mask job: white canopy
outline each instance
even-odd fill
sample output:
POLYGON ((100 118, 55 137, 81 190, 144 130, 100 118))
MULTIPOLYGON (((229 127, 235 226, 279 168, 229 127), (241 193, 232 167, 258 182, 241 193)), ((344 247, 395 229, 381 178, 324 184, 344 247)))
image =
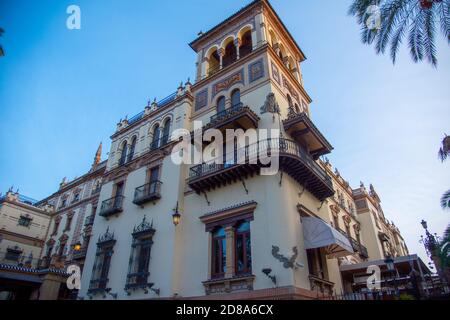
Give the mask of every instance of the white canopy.
POLYGON ((302 220, 305 245, 305 249, 326 248, 328 255, 334 257, 342 257, 350 255, 354 253, 352 246, 348 238, 319 218, 311 217, 303 217, 302 220))

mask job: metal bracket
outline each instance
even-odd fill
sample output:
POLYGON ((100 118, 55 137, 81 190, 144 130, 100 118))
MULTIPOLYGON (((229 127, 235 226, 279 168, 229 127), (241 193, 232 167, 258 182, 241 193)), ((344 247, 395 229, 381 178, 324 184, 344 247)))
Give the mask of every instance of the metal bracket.
POLYGON ((241 181, 246 192, 246 194, 249 194, 249 190, 248 190, 246 185, 244 179, 241 178, 241 181))
POLYGON ((209 207, 211 205, 210 201, 208 199, 206 192, 203 191, 204 196, 206 201, 209 207))
POLYGON ((326 199, 322 201, 320 207, 316 209, 318 210, 316 211, 320 211, 325 203, 328 201, 326 199))
POLYGON ((306 190, 306 186, 304 184, 303 189, 303 190, 297 195, 301 198, 306 190))
POLYGON ((150 290, 154 292, 157 296, 160 296, 160 289, 159 288, 155 289, 154 288, 150 288, 150 290))

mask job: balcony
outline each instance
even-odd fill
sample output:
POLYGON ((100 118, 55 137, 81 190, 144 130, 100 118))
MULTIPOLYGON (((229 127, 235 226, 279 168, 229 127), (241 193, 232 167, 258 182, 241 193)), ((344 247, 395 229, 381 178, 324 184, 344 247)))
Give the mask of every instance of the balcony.
POLYGON ((106 218, 115 214, 119 213, 123 211, 123 204, 124 196, 116 196, 116 197, 103 201, 99 215, 106 218))
MULTIPOLYGON (((258 123, 260 119, 257 114, 253 111, 247 106, 245 106, 241 103, 240 103, 233 106, 214 115, 210 118, 210 122, 202 128, 201 133, 203 133, 209 129, 218 129, 224 133, 226 129, 232 129, 241 128, 244 130, 258 127, 258 123)), ((192 133, 193 136, 199 134, 197 131, 192 133)))
POLYGON ((142 205, 148 202, 154 201, 160 199, 161 197, 161 188, 162 182, 160 181, 154 181, 150 183, 145 185, 138 188, 136 188, 133 203, 137 205, 142 205))
POLYGON ((306 113, 302 112, 300 113, 296 113, 292 110, 291 110, 287 120, 283 121, 285 132, 292 136, 294 139, 302 145, 307 147, 310 153, 316 161, 320 156, 330 153, 334 149, 331 145, 321 133, 318 129, 313 123, 306 113))
POLYGON ((278 150, 279 156, 280 169, 288 174, 301 184, 320 200, 323 200, 333 195, 334 193, 330 177, 326 173, 313 159, 309 154, 305 151, 294 141, 281 138, 279 139, 270 139, 261 141, 255 144, 238 149, 237 148, 225 158, 235 158, 232 162, 225 162, 221 159, 216 159, 210 162, 195 166, 191 168, 188 183, 191 188, 198 193, 215 189, 240 180, 245 177, 254 175, 259 173, 260 168, 268 166, 261 163, 257 155, 270 155, 278 150))
POLYGON ((107 286, 109 279, 107 278, 98 278, 100 279, 95 279, 90 281, 90 285, 87 293, 89 297, 90 296, 93 296, 100 293, 101 295, 102 293, 105 298, 107 294, 110 290, 107 286))
POLYGON ((93 215, 86 217, 84 226, 92 226, 94 223, 95 216, 93 215))
POLYGON ((356 240, 350 237, 348 237, 354 251, 358 253, 359 253, 360 256, 364 258, 368 258, 368 255, 367 248, 361 244, 356 240))

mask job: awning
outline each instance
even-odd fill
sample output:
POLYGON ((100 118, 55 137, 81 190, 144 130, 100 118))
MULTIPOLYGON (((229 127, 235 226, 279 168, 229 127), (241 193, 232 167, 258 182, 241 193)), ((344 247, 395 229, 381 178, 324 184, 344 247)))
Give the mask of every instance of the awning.
POLYGON ((303 217, 302 220, 305 244, 305 249, 325 248, 328 255, 332 257, 342 257, 354 254, 354 252, 349 239, 321 219, 313 217, 303 217))

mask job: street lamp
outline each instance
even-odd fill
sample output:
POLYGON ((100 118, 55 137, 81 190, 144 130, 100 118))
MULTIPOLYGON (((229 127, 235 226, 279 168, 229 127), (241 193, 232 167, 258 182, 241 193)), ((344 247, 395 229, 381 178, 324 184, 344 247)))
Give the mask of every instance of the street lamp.
POLYGON ((82 246, 80 242, 79 242, 75 244, 73 248, 74 251, 77 252, 81 251, 82 246))
POLYGON ((175 210, 174 208, 174 213, 172 215, 173 221, 173 223, 176 227, 180 222, 181 218, 181 214, 179 212, 179 204, 178 201, 175 210))

